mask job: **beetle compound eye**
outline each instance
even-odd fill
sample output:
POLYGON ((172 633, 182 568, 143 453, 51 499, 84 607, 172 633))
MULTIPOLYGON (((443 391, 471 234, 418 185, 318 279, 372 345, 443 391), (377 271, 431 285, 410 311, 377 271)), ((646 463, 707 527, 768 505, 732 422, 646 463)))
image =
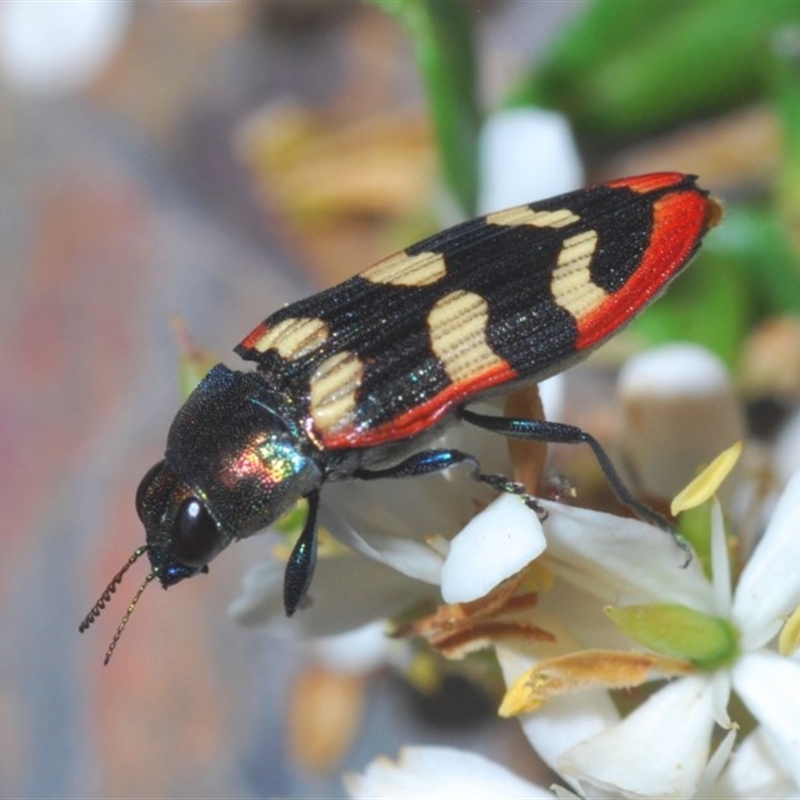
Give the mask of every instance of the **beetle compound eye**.
POLYGON ((204 567, 220 549, 221 541, 220 534, 216 524, 204 505, 196 497, 188 497, 181 505, 178 512, 172 543, 173 556, 180 562, 191 567, 204 567))
POLYGON ((145 522, 143 511, 145 499, 148 490, 154 479, 161 471, 165 461, 161 460, 148 470, 140 482, 136 492, 135 503, 137 514, 142 522, 145 522))

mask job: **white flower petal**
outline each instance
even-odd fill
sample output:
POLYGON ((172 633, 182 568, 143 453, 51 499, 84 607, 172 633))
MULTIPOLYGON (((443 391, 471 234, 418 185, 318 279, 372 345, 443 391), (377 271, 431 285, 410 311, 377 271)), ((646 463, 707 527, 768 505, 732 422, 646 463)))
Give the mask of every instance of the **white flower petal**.
POLYGON ((775 758, 800 789, 800 663, 766 651, 744 654, 734 666, 732 671, 734 688, 751 713, 757 718, 770 745, 775 758))
MULTIPOLYGON (((619 715, 607 691, 601 690, 590 690, 561 696, 550 701, 534 713, 520 715, 518 719, 525 735, 535 751, 553 770, 563 754, 579 743, 591 738, 619 722, 619 715)), ((510 686, 527 670, 535 664, 536 659, 503 645, 496 645, 496 652, 506 686, 510 686)))
POLYGON ((800 469, 800 412, 796 412, 783 427, 772 449, 772 461, 777 477, 787 482, 793 474, 800 469))
POLYGON ((81 89, 107 64, 122 42, 130 15, 130 4, 125 0, 58 0, 58 2, 0 2, 0 72, 5 83, 17 91, 25 93, 65 93, 81 89))
POLYGON ((714 787, 718 782, 721 773, 730 759, 736 739, 737 729, 730 728, 706 765, 695 795, 697 798, 720 797, 714 787))
POLYGON ((711 523, 711 564, 713 579, 712 583, 715 603, 715 613, 726 616, 730 613, 732 599, 731 568, 721 506, 715 497, 712 504, 711 523))
MULTIPOLYGON (((400 513, 379 502, 346 502, 341 492, 338 499, 332 496, 340 487, 334 485, 331 492, 327 492, 319 513, 320 523, 341 542, 372 560, 386 565, 412 578, 439 585, 442 562, 440 555, 424 541, 424 537, 439 533, 434 528, 412 529, 408 520, 400 513)), ((345 488, 351 492, 363 490, 361 486, 355 487, 352 483, 345 488)), ((427 507, 436 508, 434 502, 427 507)))
POLYGON ((783 798, 790 799, 797 798, 800 793, 800 787, 785 772, 775 758, 770 741, 760 726, 751 733, 738 745, 731 758, 728 767, 714 786, 705 796, 719 798, 740 798, 746 800, 757 798, 764 800, 783 798))
POLYGON ((739 627, 743 637, 742 646, 746 649, 755 649, 771 639, 777 631, 775 626, 800 603, 800 534, 800 471, 790 479, 783 492, 762 540, 754 550, 740 577, 735 593, 732 609, 732 617, 739 627))
POLYGON ((548 544, 548 553, 553 559, 553 567, 559 576, 608 603, 623 605, 633 602, 664 602, 679 603, 700 611, 714 613, 712 587, 703 574, 701 565, 696 557, 685 567, 686 554, 666 532, 638 520, 568 506, 548 501, 540 502, 550 514, 543 524, 548 544))
POLYGON ((363 674, 376 668, 387 661, 387 654, 393 642, 397 645, 397 640, 391 640, 387 634, 386 621, 381 619, 338 635, 316 639, 310 646, 317 660, 329 669, 338 673, 363 674))
POLYGON ((421 478, 404 480, 338 481, 326 483, 320 510, 324 514, 331 507, 352 525, 358 526, 365 522, 374 527, 380 525, 400 536, 406 536, 421 541, 432 532, 451 536, 465 520, 467 511, 462 486, 455 486, 448 476, 463 477, 465 486, 469 486, 465 470, 456 469, 421 478))
POLYGON ((718 669, 709 676, 712 684, 712 712, 715 722, 722 728, 727 729, 731 727, 731 722, 728 710, 732 686, 732 677, 730 671, 726 669, 718 669))
POLYGON ((538 388, 546 419, 550 421, 558 421, 562 420, 564 415, 565 395, 567 391, 565 375, 559 373, 539 383, 538 388))
POLYGON ((478 201, 479 210, 483 213, 502 209, 577 189, 583 184, 583 172, 579 155, 567 119, 559 113, 535 108, 500 110, 489 117, 482 129, 479 144, 480 195, 478 201))
POLYGON ((693 676, 678 680, 657 692, 635 711, 618 724, 588 741, 579 744, 563 755, 557 767, 560 772, 605 789, 636 797, 681 798, 693 796, 701 780, 708 756, 713 723, 711 690, 709 682, 703 678, 693 676))
POLYGON ((345 776, 344 781, 349 797, 359 800, 426 798, 441 800, 493 800, 497 798, 519 799, 554 798, 553 794, 542 787, 519 778, 504 767, 477 754, 444 747, 406 747, 401 750, 398 762, 393 762, 384 757, 370 763, 363 774, 352 774, 345 776))
POLYGON ((229 605, 228 612, 231 617, 243 625, 264 625, 279 617, 283 609, 283 591, 285 564, 273 559, 268 559, 247 572, 242 579, 243 593, 229 605))
POLYGON ((543 552, 546 544, 541 524, 535 512, 527 506, 520 497, 504 494, 471 520, 453 540, 441 571, 441 585, 442 597, 446 603, 470 602, 484 596, 502 581, 521 570, 543 552))
MULTIPOLYGON (((497 493, 471 479, 469 469, 462 466, 418 479, 332 482, 326 488, 320 510, 320 521, 335 537, 354 550, 419 580, 439 584, 443 558, 429 545, 433 540, 448 541, 468 522, 478 508, 496 499, 497 493)), ((483 472, 506 474, 511 470, 506 439, 466 424, 456 424, 430 446, 459 449, 464 452, 480 454, 481 468, 483 472)), ((473 408, 488 413, 498 413, 497 404, 481 403, 473 408)))
MULTIPOLYGON (((607 603, 598 600, 597 596, 591 594, 564 580, 557 580, 551 592, 547 591, 540 594, 535 615, 537 624, 557 636, 558 644, 570 640, 575 643, 567 650, 559 650, 560 653, 584 649, 601 649, 626 650, 631 648, 631 639, 614 624, 605 610, 607 603), (569 636, 564 635, 568 630, 569 636)), ((541 655, 554 655, 548 652, 541 655)))
POLYGON ((438 600, 438 589, 410 579, 391 569, 358 557, 339 557, 319 560, 307 602, 288 620, 283 609, 283 579, 285 564, 277 560, 268 560, 247 573, 243 580, 243 594, 229 606, 229 614, 238 622, 245 625, 268 625, 271 636, 290 638, 329 636, 358 628, 374 620, 393 616, 409 606, 427 599, 438 600))
POLYGON ((624 396, 669 397, 677 398, 714 396, 721 392, 730 391, 731 383, 730 376, 723 362, 711 352, 699 345, 688 343, 675 343, 649 349, 627 360, 618 377, 618 391, 624 396))

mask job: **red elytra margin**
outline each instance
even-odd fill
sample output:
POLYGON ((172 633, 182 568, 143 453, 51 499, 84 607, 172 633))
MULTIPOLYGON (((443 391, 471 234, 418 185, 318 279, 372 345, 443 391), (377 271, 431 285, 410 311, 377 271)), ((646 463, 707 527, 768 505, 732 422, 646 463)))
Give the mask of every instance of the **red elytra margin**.
POLYGON ((621 289, 610 295, 606 301, 589 316, 580 321, 576 348, 581 349, 590 347, 612 334, 635 316, 648 301, 657 296, 678 270, 680 270, 696 248, 707 225, 709 216, 708 201, 694 192, 674 192, 653 203, 653 229, 648 247, 643 254, 640 265, 621 289))

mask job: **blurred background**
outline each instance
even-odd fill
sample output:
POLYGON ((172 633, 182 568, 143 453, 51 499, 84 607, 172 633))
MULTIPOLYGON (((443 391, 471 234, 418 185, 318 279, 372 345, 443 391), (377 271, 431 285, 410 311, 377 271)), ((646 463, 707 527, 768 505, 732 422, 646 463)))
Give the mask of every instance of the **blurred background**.
POLYGON ((472 744, 526 776, 540 775, 515 724, 495 722, 491 702, 461 681, 426 695, 398 669, 326 680, 302 644, 233 625, 226 612, 248 567, 264 556, 259 536, 229 550, 206 575, 163 594, 153 587, 144 597, 109 667, 102 655, 147 567, 136 565, 109 609, 86 635, 78 636, 77 625, 133 549, 144 542, 132 500, 141 475, 162 455, 167 428, 180 402, 177 314, 199 346, 236 367, 232 347, 278 306, 340 280, 414 240, 474 213, 577 188, 580 183, 662 169, 695 173, 726 204, 727 222, 710 236, 697 263, 668 296, 635 325, 627 343, 691 339, 713 350, 734 374, 754 433, 769 442, 800 397, 800 236, 800 3, 690 0, 640 3, 490 0, 472 2, 313 0, 114 2, 5 0, 0 3, 0 494, 3 517, 0 604, 0 791, 2 797, 312 797, 341 796, 340 774, 409 742, 472 744), (301 699, 320 685, 347 699, 333 742, 309 752, 301 699), (516 197, 511 175, 528 194, 516 197))

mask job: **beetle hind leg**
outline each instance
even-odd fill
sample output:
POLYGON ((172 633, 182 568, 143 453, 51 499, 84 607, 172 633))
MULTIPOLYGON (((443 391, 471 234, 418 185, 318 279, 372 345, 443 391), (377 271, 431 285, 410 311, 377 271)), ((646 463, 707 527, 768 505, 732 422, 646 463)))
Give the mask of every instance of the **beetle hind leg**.
POLYGON ((594 437, 576 426, 552 421, 520 419, 480 414, 463 408, 459 414, 463 420, 478 427, 510 437, 524 440, 554 443, 577 444, 587 444, 592 450, 610 486, 621 503, 628 507, 641 519, 651 523, 671 534, 678 544, 688 552, 687 544, 667 519, 644 503, 638 500, 626 486, 603 447, 594 437))

